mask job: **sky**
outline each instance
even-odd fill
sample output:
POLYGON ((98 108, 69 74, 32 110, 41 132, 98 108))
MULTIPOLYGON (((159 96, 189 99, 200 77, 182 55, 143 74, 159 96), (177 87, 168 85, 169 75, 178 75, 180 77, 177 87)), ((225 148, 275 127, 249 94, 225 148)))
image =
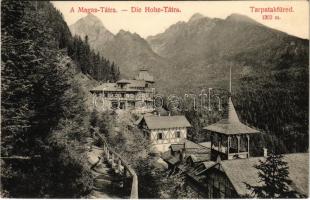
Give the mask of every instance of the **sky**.
POLYGON ((157 34, 163 32, 171 25, 181 21, 188 21, 193 14, 198 13, 208 17, 224 19, 233 13, 245 15, 267 26, 287 33, 299 37, 309 39, 309 5, 308 1, 190 1, 192 2, 184 1, 122 1, 57 1, 52 2, 57 9, 61 11, 67 24, 70 25, 74 23, 79 19, 86 16, 87 13, 78 12, 78 7, 91 8, 107 7, 116 9, 117 13, 107 13, 103 12, 91 13, 99 18, 108 30, 115 34, 121 29, 135 33, 145 38, 148 36, 157 34), (266 15, 273 14, 273 20, 263 20, 263 15, 259 12, 252 12, 251 7, 259 8, 272 7, 280 7, 293 8, 293 12, 281 13, 266 13, 266 15), (144 12, 145 7, 163 7, 168 6, 180 9, 182 12, 168 13, 148 13, 144 12), (131 7, 138 7, 142 9, 141 13, 131 12, 131 7), (70 12, 73 8, 75 12, 70 12), (276 15, 280 19, 275 19, 276 15), (122 10, 129 10, 127 11, 120 11, 122 10))

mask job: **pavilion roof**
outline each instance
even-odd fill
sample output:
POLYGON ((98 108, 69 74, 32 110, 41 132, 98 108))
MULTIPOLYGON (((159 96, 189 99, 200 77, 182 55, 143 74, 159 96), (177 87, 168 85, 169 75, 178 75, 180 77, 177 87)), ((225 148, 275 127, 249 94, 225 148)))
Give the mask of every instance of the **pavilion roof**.
POLYGON ((236 112, 235 108, 231 99, 231 97, 229 97, 228 103, 228 107, 227 111, 222 119, 219 121, 204 128, 206 130, 210 131, 227 135, 245 134, 258 133, 259 133, 259 131, 252 128, 240 122, 240 121, 236 112))

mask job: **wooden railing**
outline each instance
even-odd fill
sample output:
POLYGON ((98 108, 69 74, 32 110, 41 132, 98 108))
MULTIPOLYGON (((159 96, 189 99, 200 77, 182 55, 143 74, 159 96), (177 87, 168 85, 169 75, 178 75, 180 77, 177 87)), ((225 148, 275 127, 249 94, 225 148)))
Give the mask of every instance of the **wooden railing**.
POLYGON ((117 173, 122 175, 126 177, 129 176, 132 178, 131 186, 130 199, 138 199, 138 178, 136 173, 133 169, 127 162, 123 160, 123 158, 110 147, 109 146, 104 137, 103 138, 100 134, 96 134, 96 136, 98 136, 103 145, 104 155, 107 160, 112 167, 115 171, 117 173))

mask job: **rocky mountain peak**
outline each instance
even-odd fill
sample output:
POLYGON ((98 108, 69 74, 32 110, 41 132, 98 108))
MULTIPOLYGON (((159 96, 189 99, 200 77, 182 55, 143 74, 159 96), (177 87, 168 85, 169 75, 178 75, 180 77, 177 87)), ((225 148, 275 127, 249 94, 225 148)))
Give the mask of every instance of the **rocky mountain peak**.
POLYGON ((205 16, 199 13, 196 13, 193 15, 192 16, 189 20, 188 22, 192 22, 200 19, 205 18, 205 16))
POLYGON ((88 13, 86 17, 83 18, 86 20, 99 21, 101 22, 99 18, 93 14, 92 13, 88 13))
POLYGON ((141 36, 136 33, 131 33, 130 31, 126 31, 122 29, 116 34, 116 35, 117 38, 121 38, 129 40, 143 40, 143 42, 145 42, 143 38, 141 38, 141 36))
POLYGON ((126 31, 122 29, 120 30, 119 31, 116 35, 130 35, 132 34, 128 31, 126 31))
POLYGON ((90 13, 84 17, 80 19, 69 27, 72 34, 81 36, 83 38, 87 35, 89 39, 89 42, 92 47, 97 50, 100 48, 101 44, 104 44, 109 41, 113 39, 114 35, 107 29, 104 26, 100 19, 96 16, 90 13))
POLYGON ((259 24, 258 22, 247 16, 239 14, 234 13, 230 15, 225 19, 225 21, 236 22, 243 22, 255 24, 259 24))
POLYGON ((94 14, 88 13, 86 16, 80 19, 75 23, 70 26, 70 28, 76 26, 74 27, 81 26, 85 26, 98 27, 106 29, 100 19, 96 16, 94 14))

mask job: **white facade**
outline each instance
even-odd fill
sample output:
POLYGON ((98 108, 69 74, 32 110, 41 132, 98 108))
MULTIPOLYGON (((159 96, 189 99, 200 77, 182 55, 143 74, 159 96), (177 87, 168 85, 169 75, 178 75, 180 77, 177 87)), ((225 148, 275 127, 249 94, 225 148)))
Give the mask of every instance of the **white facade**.
POLYGON ((160 152, 164 152, 168 151, 171 144, 175 144, 182 143, 187 137, 187 130, 186 126, 181 128, 159 129, 150 130, 149 136, 150 142, 151 140, 152 145, 151 149, 155 149, 160 152))
POLYGON ((150 112, 154 110, 153 101, 149 94, 139 94, 145 98, 138 98, 133 95, 135 94, 125 94, 123 98, 122 96, 118 94, 108 93, 105 96, 105 92, 103 92, 99 94, 94 93, 92 96, 93 96, 92 102, 93 102, 94 107, 100 110, 109 110, 113 109, 115 110, 119 109, 124 110, 131 110, 143 112, 150 112), (145 96, 149 96, 146 99, 145 96))

